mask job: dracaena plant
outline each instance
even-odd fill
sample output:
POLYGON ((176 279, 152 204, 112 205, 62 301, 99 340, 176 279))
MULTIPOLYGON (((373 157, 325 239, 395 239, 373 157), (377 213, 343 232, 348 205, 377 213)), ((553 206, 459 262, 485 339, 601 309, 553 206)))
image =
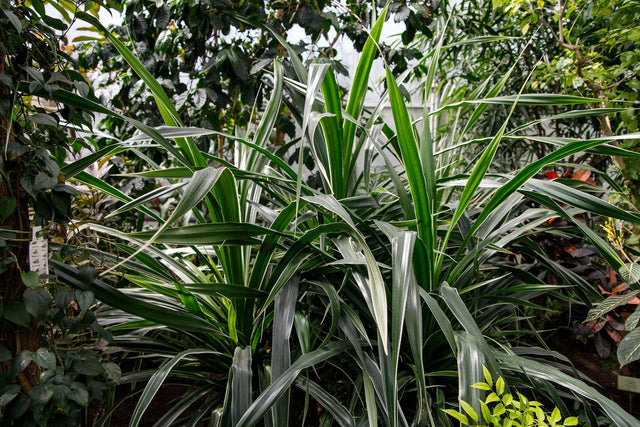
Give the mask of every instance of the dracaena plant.
MULTIPOLYGON (((136 425, 163 382, 175 379, 192 386, 160 421, 169 424, 179 419, 194 424, 206 419, 215 425, 287 425, 293 418, 289 397, 293 390, 315 400, 322 409, 321 422, 345 425, 447 425, 447 418, 437 408, 460 398, 474 405, 479 401, 471 384, 482 380, 482 366, 524 388, 534 386, 566 413, 555 384, 569 386, 578 399, 592 399, 616 422, 629 425, 633 418, 590 386, 566 373, 567 367, 536 360, 544 351, 518 348, 505 339, 532 299, 551 289, 543 278, 552 275, 587 299, 593 287, 546 256, 535 240, 553 218, 562 217, 574 227, 553 232, 578 234, 590 240, 609 264, 621 272, 630 270, 602 238, 579 220, 578 214, 590 212, 636 222, 639 215, 615 207, 590 194, 562 183, 535 179, 539 170, 576 152, 599 148, 627 154, 605 143, 611 139, 552 141, 561 147, 514 172, 489 173, 497 146, 537 122, 513 128, 507 119, 497 134, 469 141, 456 139, 493 105, 566 105, 590 103, 594 100, 571 97, 498 96, 507 74, 497 86, 476 92, 477 99, 442 104, 436 111, 426 109, 417 123, 410 118, 396 79, 387 71, 388 93, 374 110, 366 113, 362 105, 384 18, 384 12, 373 27, 345 101, 327 64, 304 66, 284 40, 294 69, 286 92, 282 65, 273 63, 272 96, 254 130, 243 135, 225 135, 208 130, 182 127, 172 106, 157 82, 115 36, 105 33, 154 94, 167 127, 155 128, 59 90, 57 99, 129 121, 141 133, 130 140, 118 142, 63 168, 63 173, 125 202, 119 212, 135 209, 156 222, 152 231, 125 233, 96 224, 78 228, 78 234, 89 229, 112 242, 117 250, 93 252, 108 268, 102 279, 85 284, 72 267, 56 262, 58 279, 81 289, 91 289, 98 299, 114 308, 101 316, 117 343, 138 356, 161 362, 159 366, 123 374, 122 382, 146 382, 130 424, 136 425), (172 162, 134 175, 168 180, 170 184, 136 200, 81 171, 90 163, 120 150, 134 150, 142 143, 167 151, 172 162), (300 145, 310 147, 323 180, 321 191, 306 186, 302 174, 266 148, 282 101, 300 118, 300 145), (233 140, 237 150, 233 164, 200 152, 189 138, 208 135, 233 140), (178 201, 171 214, 164 218, 149 208, 148 201, 174 193, 178 201), (472 162, 455 162, 468 145, 485 144, 481 155, 472 162), (387 101, 391 107, 393 128, 381 124, 380 112, 387 101), (105 284, 115 273, 126 284, 118 288, 105 284), (453 125, 440 128, 447 117, 453 118, 453 125), (375 164, 385 165, 383 170, 374 174, 375 164), (199 410, 186 411, 197 401, 199 410)), ((432 88, 441 45, 433 50, 425 88, 432 88)))

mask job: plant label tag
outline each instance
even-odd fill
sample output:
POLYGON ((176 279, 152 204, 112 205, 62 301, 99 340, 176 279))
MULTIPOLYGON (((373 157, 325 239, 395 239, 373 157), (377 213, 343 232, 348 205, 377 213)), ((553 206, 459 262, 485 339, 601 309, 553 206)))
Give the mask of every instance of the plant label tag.
POLYGON ((621 390, 637 393, 640 393, 640 378, 618 375, 618 389, 621 390))
MULTIPOLYGON (((29 260, 30 270, 40 275, 46 275, 49 273, 48 268, 48 243, 45 239, 37 237, 37 233, 43 228, 38 226, 33 228, 31 241, 29 245, 29 260)), ((41 284, 44 285, 46 281, 41 278, 41 284)))

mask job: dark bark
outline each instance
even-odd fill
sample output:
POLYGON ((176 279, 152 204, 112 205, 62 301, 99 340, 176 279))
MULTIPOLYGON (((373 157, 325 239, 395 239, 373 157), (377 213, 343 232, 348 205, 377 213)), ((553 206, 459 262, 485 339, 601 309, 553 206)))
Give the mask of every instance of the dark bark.
MULTIPOLYGON (((21 278, 21 271, 29 271, 28 254, 28 241, 31 237, 29 222, 29 205, 27 195, 19 183, 23 172, 19 157, 14 159, 7 158, 4 150, 7 137, 10 142, 13 137, 10 124, 11 114, 11 108, 8 114, 0 117, 0 155, 2 159, 2 167, 0 179, 0 199, 5 197, 15 199, 17 208, 4 221, 0 216, 0 228, 10 229, 16 233, 16 240, 8 242, 6 249, 0 251, 0 259, 7 261, 14 258, 15 262, 8 262, 6 271, 0 275, 0 288, 3 306, 7 306, 22 299, 25 288, 21 278)), ((42 346, 42 332, 33 317, 31 317, 31 329, 16 325, 3 317, 0 321, 0 346, 5 346, 14 357, 24 350, 34 351, 42 346)), ((38 384, 38 373, 35 364, 31 363, 27 369, 17 379, 24 392, 28 392, 34 385, 38 384)), ((13 94, 10 88, 0 82, 0 96, 13 99, 13 94)), ((7 73, 4 54, 0 53, 0 73, 7 73)), ((1 367, 2 371, 8 368, 6 364, 1 367)))

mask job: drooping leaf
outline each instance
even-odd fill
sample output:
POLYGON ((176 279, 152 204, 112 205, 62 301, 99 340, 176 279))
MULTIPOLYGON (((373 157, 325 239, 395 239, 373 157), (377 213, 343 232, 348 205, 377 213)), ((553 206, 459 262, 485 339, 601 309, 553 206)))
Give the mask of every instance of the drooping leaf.
POLYGON ((594 320, 605 316, 609 312, 620 306, 627 304, 637 296, 640 292, 640 291, 633 291, 623 295, 612 295, 608 297, 601 303, 596 307, 590 310, 587 316, 586 321, 594 320))
POLYGON ((617 357, 621 365, 625 365, 640 359, 640 328, 635 328, 625 336, 623 340, 618 344, 617 357))

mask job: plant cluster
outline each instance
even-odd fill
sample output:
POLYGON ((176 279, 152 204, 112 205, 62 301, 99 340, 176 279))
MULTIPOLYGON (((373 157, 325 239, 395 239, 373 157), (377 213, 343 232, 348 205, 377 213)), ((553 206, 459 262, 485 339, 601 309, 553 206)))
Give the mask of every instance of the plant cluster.
MULTIPOLYGON (((105 38, 94 49, 102 49, 90 67, 112 67, 123 83, 103 105, 79 83, 41 89, 34 73, 28 73, 38 94, 74 111, 102 114, 108 139, 75 122, 88 154, 72 160, 51 154, 59 179, 112 202, 109 218, 124 215, 136 225, 92 217, 89 199, 78 199, 88 215, 65 224, 49 284, 43 287, 38 276, 24 272, 22 327, 48 337, 47 345, 13 351, 0 397, 7 418, 18 405, 24 420, 45 424, 55 416, 72 424, 92 397, 99 397, 107 381, 133 386, 126 397, 138 398, 129 425, 141 425, 153 399, 168 385, 187 385, 156 422, 160 425, 330 425, 451 426, 451 405, 460 404, 459 417, 500 425, 533 422, 559 425, 570 401, 591 426, 602 416, 619 425, 634 425, 638 421, 579 377, 554 352, 518 343, 537 338, 531 313, 546 310, 538 298, 548 295, 589 307, 602 295, 578 268, 549 255, 547 249, 559 241, 584 242, 631 288, 637 287, 636 264, 604 237, 597 226, 599 216, 638 224, 640 213, 607 202, 605 196, 620 186, 594 165, 575 164, 577 155, 635 159, 640 155, 610 143, 637 139, 635 134, 570 139, 536 134, 536 129, 618 113, 621 108, 603 108, 597 99, 569 94, 528 94, 526 85, 509 86, 518 69, 516 65, 470 89, 440 74, 457 45, 447 42, 446 20, 429 15, 430 8, 395 3, 371 11, 371 26, 359 43, 360 58, 348 89, 340 88, 336 64, 323 60, 301 61, 298 48, 285 41, 283 29, 297 18, 315 35, 327 34, 335 13, 320 2, 289 4, 210 2, 129 2, 123 10, 137 44, 122 39, 126 32, 108 30, 90 13, 73 10, 73 18, 90 24, 105 38), (423 46, 416 67, 424 109, 411 117, 403 79, 384 63, 386 91, 372 108, 364 108, 375 59, 391 59, 381 42, 382 29, 390 10, 413 26, 433 19, 435 40, 423 46), (243 42, 222 37, 234 27, 259 29, 258 50, 267 46, 279 54, 263 56, 256 75, 245 72, 253 58, 243 42), (175 74, 169 82, 158 68, 207 65, 211 66, 190 80, 197 88, 193 91, 175 74), (498 160, 501 147, 533 142, 542 149, 513 158, 508 168, 498 160), (280 116, 288 114, 298 130, 291 140, 278 140, 280 116), (236 102, 242 109, 212 126, 204 122, 236 102), (29 369, 35 379, 28 394, 19 394, 15 383, 29 369), (129 362, 121 375, 108 352, 121 349, 129 362), (200 49, 212 48, 201 55, 180 44, 195 34, 200 49), (534 402, 549 400, 556 408, 548 414, 534 402), (202 30, 189 36, 178 18, 202 30), (249 88, 265 86, 264 101, 249 88), (509 394, 503 378, 523 394, 509 394), (241 97, 249 96, 256 108, 247 108, 241 97), (99 335, 82 340, 89 328, 99 335), (101 173, 86 169, 98 161, 101 173), (148 14, 136 15, 142 6, 149 6, 148 14), (269 25, 274 16, 282 27, 269 25)), ((106 423, 123 401, 107 402, 98 423, 106 423)), ((468 45, 484 45, 488 39, 463 40, 468 45)), ((414 43, 411 33, 402 42, 414 43)))
POLYGON ((463 401, 459 403, 466 414, 452 409, 443 409, 446 413, 458 420, 461 424, 466 425, 505 427, 516 427, 535 426, 544 427, 577 426, 579 421, 578 417, 567 417, 563 422, 560 410, 556 407, 550 412, 546 412, 540 402, 527 399, 524 395, 517 393, 517 400, 511 393, 507 392, 504 379, 500 376, 494 383, 491 374, 487 368, 483 367, 485 381, 473 384, 472 387, 483 391, 490 392, 485 399, 480 401, 482 418, 485 423, 480 422, 479 415, 468 402, 463 401))

